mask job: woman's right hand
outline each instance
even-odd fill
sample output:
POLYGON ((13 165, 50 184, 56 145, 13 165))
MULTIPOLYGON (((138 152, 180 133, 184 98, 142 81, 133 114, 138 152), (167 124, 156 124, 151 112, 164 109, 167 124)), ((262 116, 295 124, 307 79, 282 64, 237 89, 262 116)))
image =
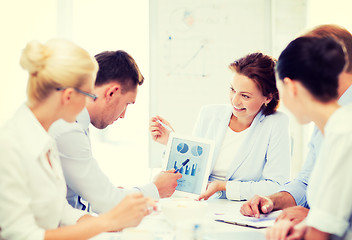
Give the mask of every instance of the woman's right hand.
POLYGON ((108 225, 108 231, 120 231, 125 228, 130 227, 134 227, 138 225, 144 217, 152 212, 152 210, 156 210, 156 206, 155 201, 149 198, 144 197, 140 192, 135 194, 131 194, 125 197, 121 202, 108 212, 100 216, 105 218, 106 222, 108 225))
POLYGON ((166 145, 168 141, 169 135, 171 132, 159 123, 158 120, 159 120, 163 123, 168 126, 174 131, 174 130, 168 121, 167 121, 159 116, 155 116, 150 119, 149 126, 149 130, 154 141, 166 145))

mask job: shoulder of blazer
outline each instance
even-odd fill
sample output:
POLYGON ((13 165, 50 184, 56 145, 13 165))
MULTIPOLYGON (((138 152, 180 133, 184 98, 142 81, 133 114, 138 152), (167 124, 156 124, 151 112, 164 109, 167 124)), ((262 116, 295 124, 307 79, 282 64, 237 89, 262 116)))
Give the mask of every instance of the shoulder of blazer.
POLYGON ((271 124, 280 125, 288 125, 289 123, 289 118, 285 113, 278 111, 275 112, 275 113, 266 116, 261 113, 258 114, 262 114, 261 115, 259 119, 260 122, 263 123, 273 125, 271 124))

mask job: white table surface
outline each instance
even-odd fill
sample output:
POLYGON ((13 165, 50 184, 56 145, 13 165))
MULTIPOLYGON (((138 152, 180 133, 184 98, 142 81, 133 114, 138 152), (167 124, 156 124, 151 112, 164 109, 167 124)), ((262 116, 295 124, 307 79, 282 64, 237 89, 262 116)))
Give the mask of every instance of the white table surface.
MULTIPOLYGON (((158 240, 176 240, 180 239, 185 240, 187 236, 180 236, 180 230, 171 225, 167 220, 162 211, 157 211, 148 216, 146 216, 136 228, 130 230, 139 232, 141 235, 145 234, 145 236, 139 237, 127 238, 127 234, 122 232, 108 233, 103 233, 91 239, 98 240, 110 240, 141 239, 145 240, 149 239, 158 240), (151 239, 147 237, 151 235, 151 239)), ((217 215, 229 214, 230 213, 238 214, 239 210, 243 203, 240 201, 232 201, 224 199, 213 199, 206 201, 208 204, 208 212, 201 226, 202 235, 205 236, 209 234, 216 234, 218 233, 224 235, 239 232, 256 232, 256 234, 264 235, 266 229, 257 229, 219 222, 215 221, 217 215)), ((221 239, 232 239, 234 238, 221 237, 221 239)), ((209 238, 203 237, 200 239, 207 239, 209 238)), ((253 239, 251 238, 241 238, 244 239, 253 239)), ((265 237, 261 237, 257 239, 262 239, 265 237)), ((191 239, 198 239, 193 237, 191 239)))

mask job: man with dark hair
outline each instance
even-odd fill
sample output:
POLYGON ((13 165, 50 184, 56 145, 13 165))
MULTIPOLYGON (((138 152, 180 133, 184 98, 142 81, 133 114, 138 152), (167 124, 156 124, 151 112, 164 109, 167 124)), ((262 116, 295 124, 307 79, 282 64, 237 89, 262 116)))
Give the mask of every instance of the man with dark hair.
POLYGON ((130 189, 121 189, 114 186, 109 180, 106 175, 102 172, 92 154, 89 133, 89 123, 99 129, 103 129, 120 118, 124 118, 126 110, 129 104, 134 104, 137 96, 138 87, 143 84, 144 79, 134 59, 127 53, 123 51, 106 51, 95 56, 99 66, 95 84, 94 92, 98 97, 93 101, 88 102, 85 108, 77 118, 75 123, 70 123, 60 120, 53 124, 50 130, 50 133, 56 141, 60 155, 61 162, 67 186, 67 200, 74 207, 79 209, 89 211, 91 207, 95 213, 103 213, 109 210, 122 200, 124 196, 133 192, 141 192, 145 195, 155 199, 169 197, 173 194, 177 185, 177 180, 183 176, 179 173, 176 174, 172 171, 162 172, 156 177, 154 182, 141 187, 130 189))
MULTIPOLYGON (((248 216, 254 216, 259 217, 259 213, 267 213, 276 210, 284 209, 278 219, 279 220, 287 219, 296 223, 298 223, 304 219, 308 214, 309 208, 306 197, 306 191, 309 179, 319 153, 323 138, 322 134, 317 127, 315 127, 309 145, 309 151, 302 169, 296 178, 290 182, 286 183, 279 192, 266 197, 257 195, 243 204, 241 208, 241 214, 248 216)), ((339 105, 346 105, 352 102, 352 34, 342 27, 335 25, 321 25, 308 32, 303 36, 318 37, 332 37, 344 45, 346 52, 347 63, 344 71, 340 74, 338 82, 338 89, 339 105)))

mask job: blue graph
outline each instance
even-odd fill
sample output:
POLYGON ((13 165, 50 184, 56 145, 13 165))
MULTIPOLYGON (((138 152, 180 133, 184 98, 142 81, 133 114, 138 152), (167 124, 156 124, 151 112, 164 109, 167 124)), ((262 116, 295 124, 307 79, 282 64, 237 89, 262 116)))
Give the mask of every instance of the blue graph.
POLYGON ((192 167, 191 176, 195 176, 197 168, 197 164, 193 164, 192 167))
POLYGON ((203 152, 203 148, 200 146, 194 146, 193 148, 192 146, 191 152, 193 156, 201 156, 203 152))
POLYGON ((177 149, 178 152, 183 153, 183 154, 187 152, 189 148, 187 144, 183 143, 179 143, 181 144, 178 144, 177 149))
POLYGON ((189 175, 190 171, 190 167, 188 166, 186 166, 185 174, 188 175, 189 175))

